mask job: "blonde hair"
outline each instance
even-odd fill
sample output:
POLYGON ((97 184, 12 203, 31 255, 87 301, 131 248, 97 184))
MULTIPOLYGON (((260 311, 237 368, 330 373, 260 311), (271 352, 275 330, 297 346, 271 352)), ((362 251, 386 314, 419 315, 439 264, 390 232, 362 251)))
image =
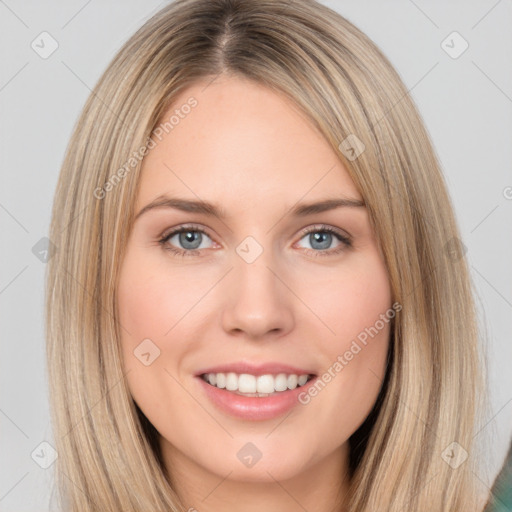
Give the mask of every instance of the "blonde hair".
POLYGON ((350 440, 352 476, 346 512, 390 511, 445 512, 476 510, 473 446, 474 426, 482 399, 483 381, 478 361, 479 345, 471 285, 456 223, 434 150, 415 106, 396 71, 369 38, 339 14, 311 0, 178 0, 155 15, 123 46, 97 84, 76 124, 62 168, 54 200, 50 238, 59 247, 48 265, 47 292, 47 359, 53 428, 58 455, 56 466, 58 487, 66 512, 183 510, 162 463, 154 429, 131 399, 123 374, 116 293, 118 273, 130 231, 142 157, 153 132, 178 93, 199 80, 212 80, 222 73, 248 78, 289 96, 336 150, 364 199, 388 268, 393 298, 403 306, 392 327, 387 375, 373 411, 350 440), (469 459, 454 470, 442 454, 454 441, 469 453, 469 459), (356 159, 345 151, 347 140, 366 148, 356 159))

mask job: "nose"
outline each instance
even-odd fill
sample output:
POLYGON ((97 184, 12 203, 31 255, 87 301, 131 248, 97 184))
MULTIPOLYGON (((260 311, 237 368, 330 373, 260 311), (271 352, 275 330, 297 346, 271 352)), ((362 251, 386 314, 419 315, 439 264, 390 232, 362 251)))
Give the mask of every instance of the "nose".
POLYGON ((235 254, 234 267, 228 282, 228 288, 222 291, 226 293, 222 318, 222 325, 227 333, 253 340, 260 340, 280 337, 291 331, 294 325, 293 302, 294 295, 287 286, 286 273, 279 270, 269 251, 264 251, 254 262, 248 263, 235 254))

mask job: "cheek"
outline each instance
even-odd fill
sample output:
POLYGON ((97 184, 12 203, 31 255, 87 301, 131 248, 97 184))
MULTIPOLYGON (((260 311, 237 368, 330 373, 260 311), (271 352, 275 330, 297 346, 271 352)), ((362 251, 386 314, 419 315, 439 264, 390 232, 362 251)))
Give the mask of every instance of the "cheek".
MULTIPOLYGON (((351 264, 333 274, 325 282, 322 293, 315 292, 316 307, 325 323, 331 329, 331 336, 326 336, 326 352, 332 353, 334 349, 338 351, 348 347, 353 339, 373 326, 391 307, 391 291, 386 267, 376 252, 367 254, 364 258, 355 258, 351 264)), ((380 331, 385 329, 379 322, 380 331)))
POLYGON ((201 277, 199 273, 169 272, 169 268, 166 264, 165 258, 159 257, 149 257, 141 251, 133 250, 128 252, 122 266, 118 289, 118 309, 120 322, 125 329, 123 336, 129 332, 134 341, 149 338, 162 339, 176 323, 181 318, 187 313, 200 295, 198 291, 204 287, 201 283, 201 277))
POLYGON ((152 261, 132 247, 123 261, 119 281, 117 298, 121 337, 121 347, 124 367, 133 396, 143 411, 155 401, 162 389, 166 389, 171 384, 165 370, 175 371, 169 365, 169 355, 171 361, 179 359, 179 344, 168 346, 164 345, 165 335, 174 325, 183 306, 176 298, 178 294, 171 292, 160 262, 152 261))
POLYGON ((182 409, 187 405, 186 398, 170 374, 175 375, 177 370, 171 362, 179 362, 182 356, 183 347, 178 344, 164 344, 165 335, 182 315, 181 311, 184 307, 182 296, 172 292, 161 263, 139 253, 133 246, 126 255, 122 265, 119 281, 117 298, 119 319, 121 326, 121 345, 123 365, 131 395, 141 410, 157 429, 163 425, 173 425, 173 419, 165 405, 167 399, 171 399, 175 407, 182 409))
POLYGON ((317 388, 311 390, 311 396, 302 396, 302 403, 312 408, 312 416, 332 427, 336 431, 335 438, 345 439, 355 431, 372 409, 384 379, 391 324, 396 312, 392 309, 392 300, 387 269, 376 252, 364 259, 360 258, 330 279, 322 295, 315 293, 316 306, 323 314, 322 319, 329 328, 331 332, 319 338, 319 352, 323 354, 321 374, 317 388), (340 432, 339 425, 343 426, 340 432))
POLYGON ((371 388, 384 376, 386 357, 389 345, 389 339, 391 320, 394 314, 388 275, 384 264, 376 252, 368 258, 365 266, 361 266, 360 271, 353 272, 345 281, 344 291, 340 292, 341 312, 338 316, 336 328, 340 333, 340 342, 337 346, 338 355, 343 354, 347 372, 355 379, 359 376, 359 380, 362 386, 366 384, 371 388), (365 379, 360 378, 365 375, 365 379))

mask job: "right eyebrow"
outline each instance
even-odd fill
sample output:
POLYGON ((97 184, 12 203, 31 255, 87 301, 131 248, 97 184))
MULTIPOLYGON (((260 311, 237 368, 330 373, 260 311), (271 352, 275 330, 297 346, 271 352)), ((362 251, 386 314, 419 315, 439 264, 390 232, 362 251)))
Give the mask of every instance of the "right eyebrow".
MULTIPOLYGON (((225 210, 219 206, 205 201, 190 200, 182 198, 165 196, 160 196, 142 208, 135 216, 135 220, 148 211, 161 208, 171 208, 192 213, 198 213, 210 216, 214 216, 225 220, 228 216, 225 210)), ((346 198, 332 198, 311 203, 301 204, 294 207, 289 213, 294 216, 303 217, 342 207, 365 207, 364 201, 358 199, 346 198)))
POLYGON ((210 216, 214 216, 225 220, 227 216, 223 209, 205 201, 199 201, 167 196, 160 196, 140 210, 135 217, 135 220, 148 211, 161 208, 172 208, 187 212, 204 214, 210 216))

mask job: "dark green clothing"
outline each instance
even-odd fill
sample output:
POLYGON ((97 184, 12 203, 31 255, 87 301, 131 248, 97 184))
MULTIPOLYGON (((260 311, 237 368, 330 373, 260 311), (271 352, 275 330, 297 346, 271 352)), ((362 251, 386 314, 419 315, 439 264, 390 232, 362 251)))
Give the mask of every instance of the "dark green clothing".
POLYGON ((512 444, 511 444, 503 467, 497 477, 493 486, 490 498, 484 512, 512 512, 512 444))

